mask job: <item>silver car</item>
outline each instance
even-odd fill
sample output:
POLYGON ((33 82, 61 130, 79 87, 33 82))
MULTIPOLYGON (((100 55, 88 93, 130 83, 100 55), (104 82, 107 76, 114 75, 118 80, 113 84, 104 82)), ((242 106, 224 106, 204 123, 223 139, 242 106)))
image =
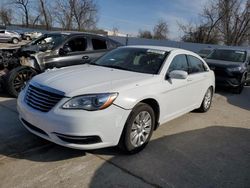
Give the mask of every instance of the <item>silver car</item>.
POLYGON ((11 42, 15 44, 16 44, 22 40, 21 35, 16 32, 12 31, 4 30, 0 30, 0 42, 11 42))

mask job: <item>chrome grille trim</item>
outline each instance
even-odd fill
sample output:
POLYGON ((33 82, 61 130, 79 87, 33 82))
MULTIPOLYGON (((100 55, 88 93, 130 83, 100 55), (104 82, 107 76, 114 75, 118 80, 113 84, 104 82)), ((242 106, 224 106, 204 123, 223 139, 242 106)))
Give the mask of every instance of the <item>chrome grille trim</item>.
POLYGON ((54 92, 56 90, 53 90, 53 92, 49 91, 44 87, 40 88, 39 86, 35 86, 30 84, 27 89, 25 98, 25 102, 31 107, 35 109, 43 112, 47 112, 51 110, 64 96, 64 94, 63 96, 61 91, 60 94, 54 92))

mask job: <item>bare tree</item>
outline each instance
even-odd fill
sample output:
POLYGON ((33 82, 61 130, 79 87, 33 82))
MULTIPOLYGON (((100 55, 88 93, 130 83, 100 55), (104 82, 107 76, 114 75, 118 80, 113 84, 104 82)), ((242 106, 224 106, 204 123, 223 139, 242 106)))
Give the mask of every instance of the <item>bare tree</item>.
MULTIPOLYGON (((52 24, 52 19, 51 14, 49 10, 49 6, 47 5, 47 1, 45 0, 39 0, 40 4, 39 8, 39 12, 41 12, 41 16, 42 16, 44 20, 44 23, 43 23, 45 26, 48 31, 51 28, 52 24)), ((42 22, 43 22, 43 21, 39 21, 42 22)))
POLYGON ((222 42, 227 45, 240 45, 244 43, 247 39, 247 37, 250 32, 250 28, 249 1, 247 2, 245 7, 242 10, 242 5, 243 5, 241 0, 212 0, 209 4, 205 6, 201 15, 201 21, 200 25, 196 26, 192 26, 188 25, 184 26, 180 26, 185 35, 181 38, 185 41, 204 43, 215 43, 222 42))
POLYGON ((74 15, 73 13, 73 9, 70 3, 70 0, 64 1, 66 0, 56 0, 55 3, 54 7, 53 16, 55 20, 63 29, 68 30, 72 29, 73 25, 73 19, 74 15))
POLYGON ((7 9, 3 7, 1 7, 0 10, 0 22, 4 25, 11 25, 11 24, 13 17, 12 10, 8 8, 7 9))
POLYGON ((221 22, 220 23, 219 27, 218 27, 223 37, 224 43, 227 45, 241 45, 247 38, 247 36, 250 32, 250 11, 249 13, 250 7, 250 2, 248 1, 245 6, 243 10, 242 9, 242 1, 240 0, 218 0, 218 5, 220 6, 220 10, 219 13, 224 15, 221 22))
POLYGON ((153 37, 152 33, 150 31, 146 30, 139 30, 138 36, 139 38, 143 38, 152 39, 153 37))
POLYGON ((153 30, 154 32, 154 38, 157 39, 167 39, 168 32, 169 32, 167 23, 165 23, 167 22, 163 20, 159 20, 157 24, 155 26, 153 30))
POLYGON ((72 8, 74 19, 76 23, 78 31, 79 30, 87 30, 92 29, 96 27, 97 20, 97 11, 98 13, 97 6, 93 0, 69 0, 70 4, 71 9, 72 8))
POLYGON ((179 26, 184 33, 184 34, 182 37, 182 41, 187 42, 199 43, 203 43, 218 44, 219 42, 219 37, 218 33, 214 32, 208 34, 210 31, 210 27, 205 26, 207 25, 202 25, 194 26, 190 24, 186 25, 179 25, 179 26), (211 36, 208 40, 207 36, 209 35, 211 36))
POLYGON ((27 28, 29 25, 29 10, 30 0, 13 0, 10 2, 18 7, 16 8, 18 8, 24 13, 25 19, 25 24, 27 28))
POLYGON ((84 30, 95 29, 98 18, 97 20, 97 11, 98 13, 97 6, 93 0, 56 0, 55 3, 54 14, 53 14, 56 21, 56 22, 60 24, 62 28, 68 30, 72 29, 76 27, 79 30, 84 30))

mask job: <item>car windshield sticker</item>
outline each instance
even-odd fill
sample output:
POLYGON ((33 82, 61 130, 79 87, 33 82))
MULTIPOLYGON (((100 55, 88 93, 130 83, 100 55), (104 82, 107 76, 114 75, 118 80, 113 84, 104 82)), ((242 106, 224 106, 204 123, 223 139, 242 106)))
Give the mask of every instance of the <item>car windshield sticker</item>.
POLYGON ((163 55, 165 54, 165 51, 159 50, 150 49, 146 51, 148 52, 146 53, 153 53, 163 55))

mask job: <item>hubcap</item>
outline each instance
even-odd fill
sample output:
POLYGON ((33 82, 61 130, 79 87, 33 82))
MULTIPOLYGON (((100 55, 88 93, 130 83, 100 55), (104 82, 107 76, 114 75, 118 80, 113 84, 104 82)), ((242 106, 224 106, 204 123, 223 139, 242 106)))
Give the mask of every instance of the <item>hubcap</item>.
POLYGON ((130 141, 133 146, 136 147, 143 145, 147 140, 151 131, 152 127, 152 119, 150 114, 146 111, 143 111, 139 113, 134 120, 131 131, 130 136, 130 141))
POLYGON ((208 109, 210 107, 212 96, 211 90, 209 89, 206 94, 204 100, 204 105, 205 109, 208 109))
POLYGON ((34 75, 35 77, 35 73, 33 71, 27 70, 23 70, 19 72, 18 72, 14 80, 13 81, 14 90, 15 88, 16 92, 20 93, 19 92, 21 91, 22 87, 26 85, 26 82, 30 80, 34 75))

